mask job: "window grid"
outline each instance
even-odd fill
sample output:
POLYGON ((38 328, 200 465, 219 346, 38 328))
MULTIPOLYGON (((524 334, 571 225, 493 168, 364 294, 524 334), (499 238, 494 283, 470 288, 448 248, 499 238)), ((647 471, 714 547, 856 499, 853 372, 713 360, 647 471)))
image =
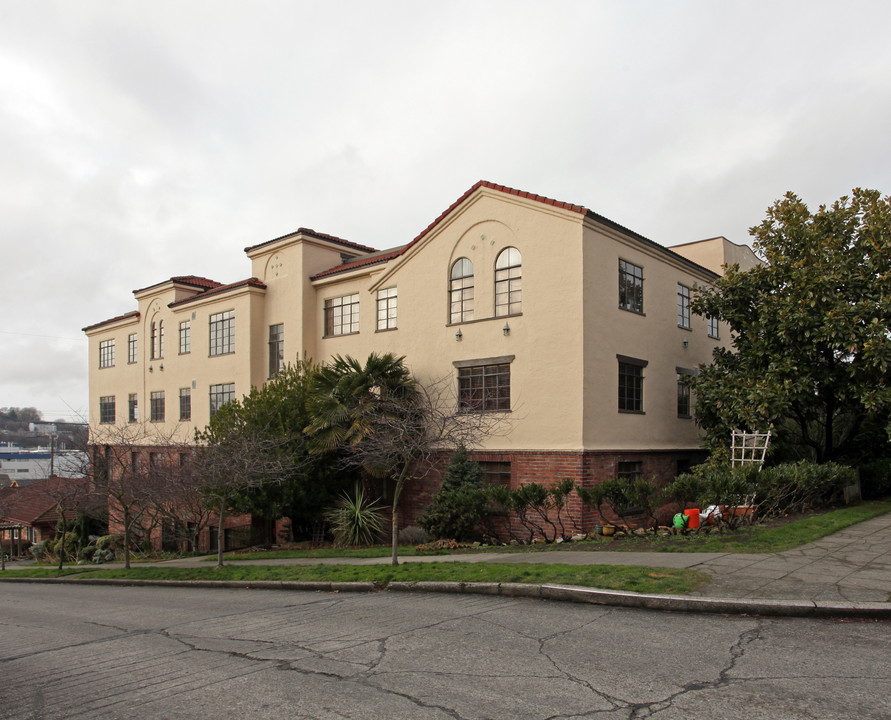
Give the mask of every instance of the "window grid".
POLYGON ((191 331, 190 320, 180 322, 179 327, 179 354, 189 354, 191 351, 191 331))
POLYGON ((496 262, 495 279, 495 312, 496 316, 512 315, 521 313, 522 276, 521 269, 521 254, 516 248, 510 247, 504 249, 499 255, 496 262))
POLYGON ((226 403, 235 399, 234 387, 234 383, 229 383, 225 384, 210 385, 210 417, 213 417, 218 410, 226 403))
POLYGON ((115 420, 115 396, 101 396, 99 399, 99 422, 102 424, 114 424, 115 420))
POLYGON ((180 421, 191 421, 191 395, 190 388, 180 388, 179 393, 179 417, 180 421))
POLYGON ((690 329, 690 289, 682 284, 678 284, 677 289, 677 301, 678 327, 685 329, 690 329))
POLYGON ((164 355, 164 324, 162 320, 158 322, 153 322, 151 328, 151 333, 152 349, 151 358, 152 360, 163 359, 164 355))
POLYGON ((164 391, 152 391, 150 394, 150 422, 165 422, 165 395, 164 391))
POLYGON ((397 329, 397 288, 393 287, 380 290, 377 293, 377 330, 382 331, 382 330, 397 329))
POLYGON ((450 323, 456 323, 474 320, 474 272, 472 262, 466 258, 461 258, 453 264, 450 275, 450 323))
POLYGON ((209 352, 210 356, 215 356, 232 353, 235 349, 234 340, 234 310, 224 311, 210 316, 209 325, 210 338, 209 341, 209 352))
POLYGON ((619 308, 643 314, 643 273, 641 267, 620 259, 619 264, 619 308))
POLYGON ((708 337, 715 339, 719 339, 719 321, 717 317, 708 316, 707 319, 708 333, 708 337))
POLYGON ((284 368, 284 335, 283 324, 277 324, 269 326, 269 378, 273 377, 284 368))
POLYGON ((510 411, 510 364, 499 364, 468 367, 462 367, 458 369, 459 392, 459 411, 464 412, 510 411))
POLYGON ((641 366, 628 363, 620 362, 619 367, 618 402, 618 410, 628 412, 642 412, 642 394, 643 370, 641 366))
POLYGON ((128 363, 133 364, 137 362, 138 356, 138 337, 136 333, 128 335, 128 363))
POLYGON ((99 342, 99 367, 102 368, 113 367, 115 364, 115 342, 114 338, 109 340, 104 340, 99 342))
POLYGON ((325 300, 324 310, 325 318, 325 337, 359 333, 359 293, 325 300))
POLYGON ((138 401, 137 394, 129 394, 128 399, 128 422, 133 423, 138 422, 138 401))

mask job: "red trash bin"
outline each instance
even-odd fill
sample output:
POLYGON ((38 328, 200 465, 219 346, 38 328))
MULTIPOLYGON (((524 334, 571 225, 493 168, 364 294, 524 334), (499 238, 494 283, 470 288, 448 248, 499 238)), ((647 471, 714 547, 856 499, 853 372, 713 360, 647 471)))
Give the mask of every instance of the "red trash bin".
POLYGON ((695 529, 700 527, 700 509, 688 509, 684 510, 684 514, 688 517, 688 522, 687 527, 690 529, 695 529))

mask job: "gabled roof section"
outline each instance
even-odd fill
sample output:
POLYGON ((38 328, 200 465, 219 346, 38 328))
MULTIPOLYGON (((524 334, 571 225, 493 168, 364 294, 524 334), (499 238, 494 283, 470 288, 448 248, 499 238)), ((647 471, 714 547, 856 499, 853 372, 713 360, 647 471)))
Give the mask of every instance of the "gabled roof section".
POLYGON ((89 332, 104 326, 131 319, 138 319, 141 314, 137 311, 133 311, 128 313, 87 326, 82 328, 82 332, 89 332))
POLYGON ((178 307, 190 303, 199 301, 212 296, 247 287, 251 287, 265 290, 267 286, 257 278, 251 277, 252 278, 225 285, 219 285, 215 287, 188 298, 174 302, 169 304, 168 307, 178 307))
POLYGON ((315 280, 361 268, 385 263, 394 258, 400 256, 405 248, 405 245, 391 250, 374 253, 336 266, 311 276, 309 280, 315 280))
POLYGON ((220 287, 222 283, 204 277, 193 275, 176 276, 140 289, 134 290, 132 294, 137 295, 169 283, 181 285, 186 285, 203 291, 204 290, 220 287))
MULTIPOLYGON (((3 502, 4 508, 0 521, 21 523, 26 525, 45 524, 55 524, 58 519, 57 501, 52 496, 56 494, 80 494, 84 500, 88 485, 88 478, 63 478, 52 477, 21 487, 11 487, 0 489, 0 498, 3 502), (63 489, 63 485, 70 488, 70 492, 63 489)), ((76 517, 76 510, 65 510, 65 518, 76 517)))
POLYGON ((317 232, 309 228, 301 227, 295 231, 259 244, 244 248, 245 253, 249 253, 266 246, 294 236, 302 235, 349 248, 356 251, 366 253, 373 253, 378 251, 374 248, 356 243, 331 235, 317 232))

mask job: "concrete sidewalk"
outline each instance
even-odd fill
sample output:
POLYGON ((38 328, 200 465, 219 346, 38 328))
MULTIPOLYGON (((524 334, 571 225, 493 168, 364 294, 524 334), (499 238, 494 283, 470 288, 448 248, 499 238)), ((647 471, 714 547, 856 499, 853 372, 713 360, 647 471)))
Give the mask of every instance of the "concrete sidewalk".
MULTIPOLYGON (((685 611, 813 616, 845 616, 891 618, 891 512, 790 551, 766 554, 629 552, 571 550, 503 553, 487 552, 468 554, 403 558, 404 563, 437 562, 556 563, 574 565, 622 565, 694 569, 708 573, 713 579, 706 586, 683 596, 648 595, 547 585, 543 586, 451 583, 391 583, 387 589, 407 591, 467 592, 520 596, 528 596, 582 602, 685 611)), ((389 557, 373 558, 303 558, 272 560, 226 560, 227 565, 387 564, 389 557)), ((324 589, 320 583, 275 582, 229 583, 210 581, 166 584, 220 585, 306 589, 324 589)), ((180 567, 208 567, 211 557, 180 559, 150 564, 180 567)), ((343 589, 374 589, 373 583, 345 583, 343 589)), ((101 565, 105 568, 122 567, 119 563, 101 565)), ((134 584, 130 581, 95 581, 100 582, 134 584)), ((60 579, 64 582, 82 582, 75 579, 60 579)))
MULTIPOLYGON (((494 553, 404 558, 404 562, 440 562, 557 563, 575 565, 604 564, 696 569, 711 574, 712 581, 699 590, 689 593, 688 597, 755 602, 776 601, 782 604, 799 603, 806 606, 817 604, 839 606, 873 603, 887 604, 891 613, 891 513, 852 526, 820 540, 782 553, 759 554, 586 551, 565 550, 550 552, 494 553)), ((385 564, 390 558, 350 559, 325 558, 313 560, 309 559, 227 561, 228 565, 249 564, 385 564)), ((207 566, 206 560, 192 558, 164 563, 176 566, 207 566)))

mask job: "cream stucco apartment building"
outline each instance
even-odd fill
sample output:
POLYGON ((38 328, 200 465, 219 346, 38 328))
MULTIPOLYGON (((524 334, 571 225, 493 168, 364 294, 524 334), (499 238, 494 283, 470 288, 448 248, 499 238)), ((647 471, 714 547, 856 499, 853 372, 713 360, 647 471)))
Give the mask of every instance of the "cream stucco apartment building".
POLYGON ((620 473, 668 478, 702 455, 691 398, 682 378, 710 359, 713 347, 728 340, 725 327, 689 313, 689 297, 694 288, 715 279, 726 261, 748 267, 758 262, 751 250, 718 237, 669 249, 585 208, 481 181, 472 187, 408 244, 384 252, 305 228, 245 249, 251 264, 251 278, 226 285, 198 276, 175 277, 135 291, 137 310, 84 328, 89 339, 90 424, 99 437, 106 428, 147 421, 147 426, 189 438, 222 403, 245 394, 299 354, 323 361, 337 354, 364 359, 372 351, 400 354, 421 381, 450 377, 464 411, 508 413, 508 432, 486 439, 475 455, 493 481, 550 483, 568 475, 587 485, 620 473))

